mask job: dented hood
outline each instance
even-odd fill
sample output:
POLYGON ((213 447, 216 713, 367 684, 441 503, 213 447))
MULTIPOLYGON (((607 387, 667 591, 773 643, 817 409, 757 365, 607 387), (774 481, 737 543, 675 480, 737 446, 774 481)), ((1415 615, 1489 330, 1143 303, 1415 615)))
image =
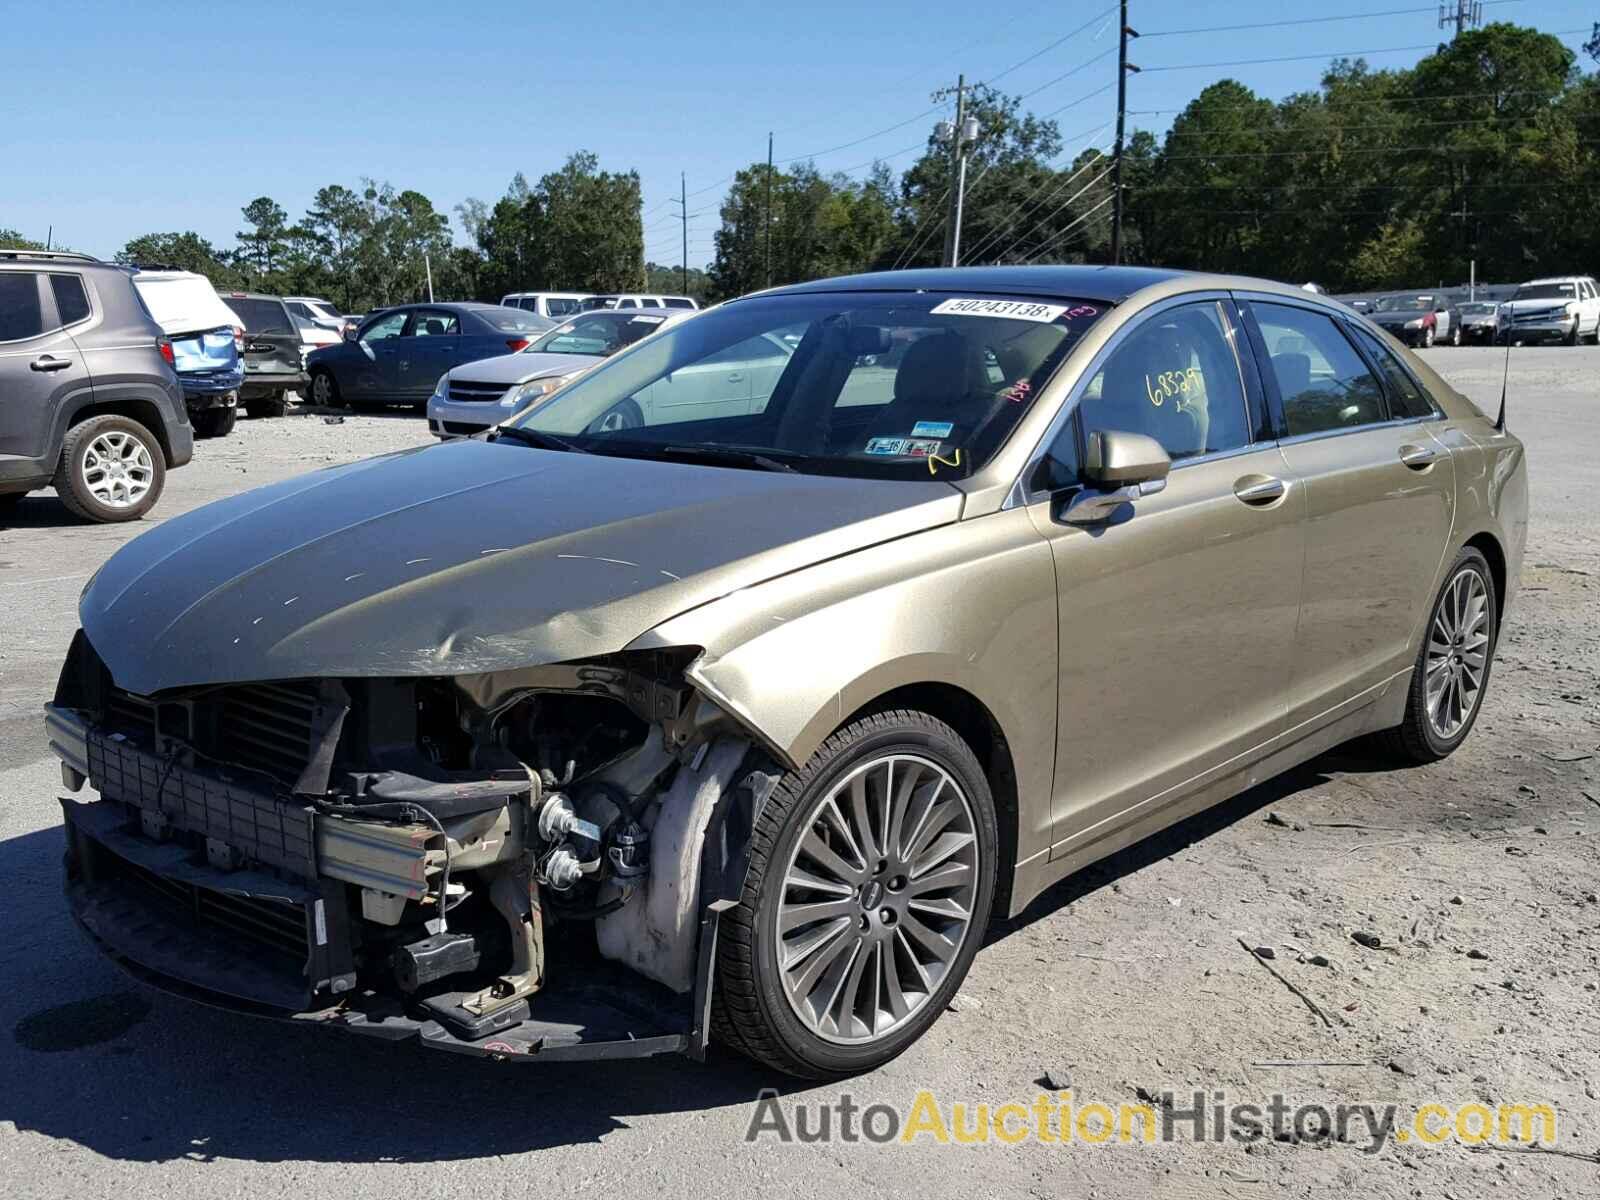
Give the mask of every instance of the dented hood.
POLYGON ((420 448, 309 474, 226 499, 163 523, 113 554, 84 591, 79 614, 85 633, 119 685, 144 695, 171 687, 300 677, 469 674, 612 653, 663 620, 730 592, 816 562, 958 519, 961 493, 945 483, 846 479, 544 451, 508 442, 461 441, 420 448))

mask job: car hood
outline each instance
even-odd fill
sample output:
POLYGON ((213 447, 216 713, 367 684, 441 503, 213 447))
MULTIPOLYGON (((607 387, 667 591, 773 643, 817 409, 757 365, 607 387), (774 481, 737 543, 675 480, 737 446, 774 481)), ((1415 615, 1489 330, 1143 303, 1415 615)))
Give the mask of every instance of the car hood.
POLYGON ((179 686, 307 677, 467 674, 578 659, 616 651, 666 618, 780 574, 959 518, 962 495, 946 483, 847 479, 543 451, 510 442, 461 441, 422 448, 315 472, 220 501, 166 522, 117 551, 92 579, 79 604, 83 629, 119 686, 144 695, 179 686))
POLYGON ((561 375, 585 369, 604 360, 599 356, 552 353, 530 353, 522 352, 478 360, 456 367, 449 372, 450 378, 477 382, 515 384, 552 375, 561 375))
POLYGON ((1528 312, 1536 312, 1552 310, 1564 310, 1567 304, 1577 303, 1569 298, 1550 298, 1548 299, 1533 299, 1511 300, 1503 302, 1503 307, 1511 313, 1528 312))

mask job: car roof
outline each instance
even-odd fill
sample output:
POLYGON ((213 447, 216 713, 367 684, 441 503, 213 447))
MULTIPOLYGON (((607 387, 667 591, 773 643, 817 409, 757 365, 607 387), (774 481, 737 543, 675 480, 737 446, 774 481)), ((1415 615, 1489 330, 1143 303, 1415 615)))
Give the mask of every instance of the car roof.
POLYGON ((1007 266, 917 269, 860 274, 779 287, 757 295, 883 291, 957 291, 1070 297, 1116 303, 1145 288, 1191 275, 1197 283, 1208 278, 1205 274, 1160 268, 1094 265, 1018 266, 1007 266))
POLYGON ((1517 286, 1525 286, 1538 284, 1567 283, 1590 279, 1593 277, 1582 275, 1562 275, 1564 276, 1548 277, 1528 280, 1517 286))
POLYGON ((226 293, 218 293, 225 299, 235 299, 244 298, 256 300, 283 301, 287 298, 267 294, 233 291, 226 293))

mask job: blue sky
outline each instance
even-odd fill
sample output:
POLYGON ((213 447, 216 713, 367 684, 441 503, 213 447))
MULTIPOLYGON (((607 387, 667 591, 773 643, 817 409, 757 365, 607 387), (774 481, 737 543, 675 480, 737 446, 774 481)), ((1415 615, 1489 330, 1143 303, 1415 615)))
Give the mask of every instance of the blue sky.
MULTIPOLYGON (((492 0, 221 4, 68 2, 8 6, 6 66, 0 73, 0 224, 42 239, 52 223, 58 241, 108 256, 137 233, 190 229, 230 247, 245 202, 269 194, 298 218, 319 185, 371 177, 422 191, 447 213, 468 195, 494 200, 518 169, 534 180, 580 147, 598 153, 605 168, 639 170, 643 182, 647 257, 675 264, 680 254, 675 198, 682 170, 691 194, 690 262, 708 261, 725 178, 765 153, 769 128, 780 160, 816 153, 821 170, 864 169, 875 154, 903 169, 937 117, 924 115, 930 91, 965 71, 969 79, 991 79, 1073 30, 1081 31, 996 82, 1057 121, 1072 151, 1111 140, 1117 23, 1102 0, 970 4, 938 0, 810 0, 805 3, 510 4, 492 0)), ((1434 45, 1442 35, 1426 0, 1358 0, 1314 10, 1270 0, 1132 0, 1129 24, 1144 34, 1129 56, 1147 71, 1129 81, 1133 122, 1158 129, 1202 87, 1230 76, 1273 98, 1313 86, 1331 55, 1434 45), (1368 18, 1188 35, 1167 31, 1376 12, 1368 18), (1294 61, 1215 67, 1194 64, 1307 55, 1294 61)), ((1488 0, 1484 15, 1556 31, 1588 29, 1600 11, 1590 0, 1488 0)), ((1366 55, 1375 68, 1413 64, 1426 49, 1366 55)))

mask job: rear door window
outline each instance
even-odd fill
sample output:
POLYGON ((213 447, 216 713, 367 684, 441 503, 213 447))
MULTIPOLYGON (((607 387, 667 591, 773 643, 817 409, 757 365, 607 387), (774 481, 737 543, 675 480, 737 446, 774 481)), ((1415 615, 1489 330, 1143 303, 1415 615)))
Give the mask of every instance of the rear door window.
POLYGON ((91 309, 82 277, 74 274, 51 274, 50 279, 59 321, 63 326, 70 325, 89 317, 91 309))
POLYGON ((43 332, 43 316, 39 290, 39 280, 37 272, 0 272, 0 342, 15 341, 38 336, 43 332))
POLYGON ((1254 301, 1252 305, 1266 346, 1270 372, 1279 386, 1289 436, 1319 433, 1371 424, 1384 420, 1381 385, 1330 316, 1288 305, 1254 301))
POLYGON ((1388 347, 1366 330, 1351 325, 1352 330, 1380 371, 1388 387, 1392 416, 1397 419, 1423 418, 1434 414, 1434 409, 1420 387, 1412 378, 1388 347))
POLYGON ((460 320, 456 314, 445 310, 424 310, 416 310, 410 332, 410 336, 419 337, 456 335, 460 333, 460 320))

